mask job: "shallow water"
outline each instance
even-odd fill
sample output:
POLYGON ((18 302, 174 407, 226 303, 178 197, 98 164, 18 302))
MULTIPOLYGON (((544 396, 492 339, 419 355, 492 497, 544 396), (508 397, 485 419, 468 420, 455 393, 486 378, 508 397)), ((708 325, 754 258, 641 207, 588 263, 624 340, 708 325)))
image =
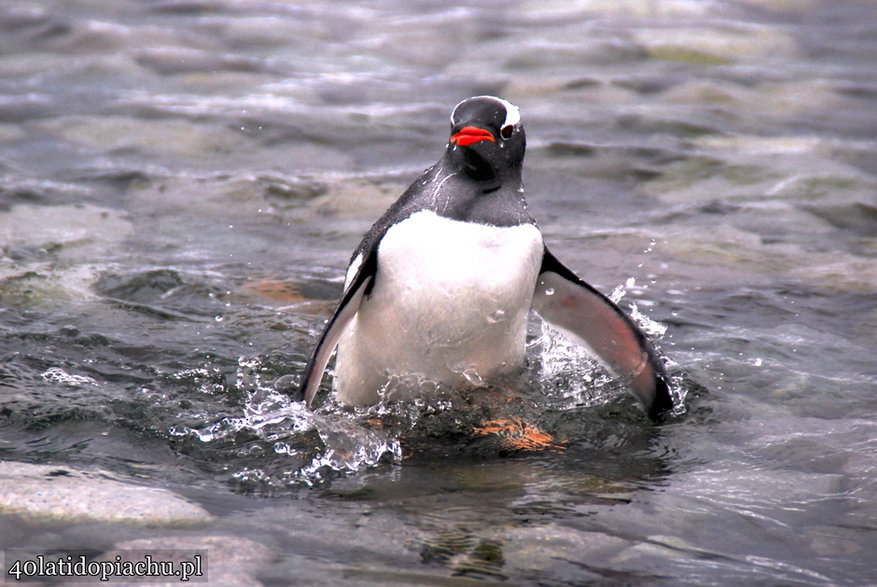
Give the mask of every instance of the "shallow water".
POLYGON ((265 561, 249 577, 266 584, 359 582, 440 583, 474 580, 557 585, 589 582, 860 584, 877 580, 872 552, 877 533, 877 371, 873 357, 877 319, 877 23, 873 1, 585 1, 462 3, 384 1, 342 6, 329 2, 12 0, 0 6, 0 391, 0 453, 3 459, 101 469, 130 482, 170 488, 202 505, 216 518, 198 527, 178 530, 0 517, 3 548, 102 550, 131 539, 210 535, 245 537, 265 547, 265 561), (464 96, 499 93, 520 106, 528 133, 527 200, 553 252, 592 284, 634 306, 671 364, 682 406, 670 423, 651 427, 615 385, 534 321, 528 368, 507 406, 475 393, 351 414, 327 402, 313 414, 286 398, 339 294, 348 256, 372 221, 443 150, 450 108, 464 96), (492 417, 514 418, 552 434, 559 444, 534 451, 473 430, 492 417))

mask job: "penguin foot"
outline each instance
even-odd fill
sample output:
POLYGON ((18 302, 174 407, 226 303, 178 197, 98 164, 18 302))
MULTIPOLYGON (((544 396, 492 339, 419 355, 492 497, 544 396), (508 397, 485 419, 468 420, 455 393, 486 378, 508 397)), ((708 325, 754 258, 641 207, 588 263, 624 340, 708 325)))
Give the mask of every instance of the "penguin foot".
POLYGON ((503 449, 516 452, 521 451, 527 452, 546 451, 561 453, 566 449, 566 442, 555 438, 549 434, 519 418, 502 418, 487 421, 475 427, 473 431, 475 435, 482 436, 494 435, 500 438, 499 443, 503 449))

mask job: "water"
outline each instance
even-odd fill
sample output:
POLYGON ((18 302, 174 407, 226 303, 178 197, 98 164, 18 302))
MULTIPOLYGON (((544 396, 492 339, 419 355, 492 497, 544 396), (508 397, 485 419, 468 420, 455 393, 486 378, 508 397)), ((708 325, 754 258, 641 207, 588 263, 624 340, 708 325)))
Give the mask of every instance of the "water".
POLYGON ((863 584, 877 580, 872 552, 877 532, 875 349, 877 270, 877 21, 873 2, 662 1, 441 3, 385 1, 348 5, 320 2, 12 0, 0 7, 0 390, 0 453, 3 459, 101 469, 134 483, 171 488, 209 509, 214 521, 192 529, 135 528, 120 524, 31 523, 3 514, 3 547, 106 549, 133 539, 220 535, 241 575, 265 584, 502 581, 518 584, 645 583, 863 584), (286 399, 341 288, 347 258, 370 223, 442 151, 450 108, 464 96, 499 93, 520 106, 529 138, 525 175, 529 205, 554 253, 592 283, 635 309, 671 363, 683 407, 667 425, 650 427, 618 387, 569 347, 533 323, 529 366, 511 401, 501 405, 490 390, 351 413, 328 403, 311 413, 286 399), (477 432, 491 419, 552 434, 553 441, 533 447, 512 436, 477 432), (263 562, 247 567, 255 543, 263 562))

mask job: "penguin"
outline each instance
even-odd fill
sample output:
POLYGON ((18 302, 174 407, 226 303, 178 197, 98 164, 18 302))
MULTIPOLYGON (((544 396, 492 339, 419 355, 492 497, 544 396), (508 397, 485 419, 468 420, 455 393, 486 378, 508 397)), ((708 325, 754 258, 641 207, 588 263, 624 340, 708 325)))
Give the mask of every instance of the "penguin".
POLYGON ((519 109, 504 98, 484 95, 462 100, 452 110, 450 139, 440 160, 425 171, 386 211, 368 231, 352 255, 341 300, 323 330, 305 368, 295 399, 311 404, 333 351, 337 348, 334 391, 341 404, 374 405, 394 380, 453 386, 484 385, 520 370, 524 359, 528 318, 531 310, 585 348, 616 376, 623 378, 642 410, 656 422, 673 409, 667 373, 653 345, 630 317, 611 300, 577 276, 549 251, 524 199, 522 171, 526 142, 519 109))

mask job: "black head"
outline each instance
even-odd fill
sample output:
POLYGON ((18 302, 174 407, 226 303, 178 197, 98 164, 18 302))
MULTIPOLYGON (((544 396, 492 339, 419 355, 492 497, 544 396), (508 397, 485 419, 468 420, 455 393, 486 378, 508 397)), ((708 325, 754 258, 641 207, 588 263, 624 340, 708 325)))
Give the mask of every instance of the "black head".
POLYGON ((506 100, 491 96, 477 96, 461 101, 454 109, 451 116, 451 136, 447 148, 447 156, 453 162, 461 164, 468 175, 479 181, 497 181, 501 183, 511 176, 519 179, 525 151, 525 135, 518 108, 506 100))

